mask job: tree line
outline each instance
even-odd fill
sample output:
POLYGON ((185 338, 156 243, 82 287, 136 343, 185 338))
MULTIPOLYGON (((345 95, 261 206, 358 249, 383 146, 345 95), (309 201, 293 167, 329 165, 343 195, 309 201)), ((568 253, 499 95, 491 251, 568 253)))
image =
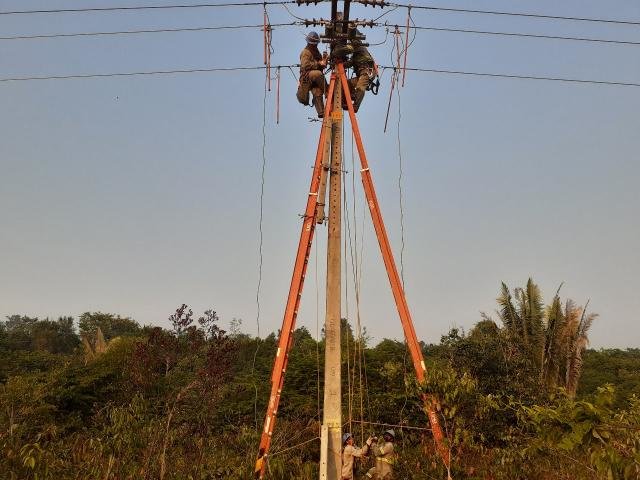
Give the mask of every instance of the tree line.
MULTIPOLYGON (((342 340, 344 429, 352 431, 358 442, 392 424, 398 432, 398 478, 519 479, 640 479, 640 349, 588 350, 588 330, 597 315, 572 301, 561 299, 561 290, 545 305, 537 285, 530 279, 523 288, 500 287, 495 318, 484 314, 471 330, 450 329, 437 344, 422 344, 429 376, 423 385, 416 382, 404 342, 386 339, 373 346, 365 331, 361 334, 344 318, 342 340), (435 396, 453 461, 449 473, 436 455, 419 396, 422 392, 435 396)), ((251 479, 270 383, 271 368, 277 345, 276 332, 260 339, 242 332, 241 321, 234 319, 225 332, 216 311, 209 310, 198 316, 183 304, 169 318, 170 328, 142 326, 133 319, 109 313, 87 312, 77 318, 41 319, 12 314, 0 323, 0 470, 9 479, 99 478, 104 479, 251 479)), ((296 330, 267 472, 274 479, 317 479, 323 371, 324 340, 301 328, 296 330)), ((357 467, 361 473, 369 466, 365 460, 357 467)))

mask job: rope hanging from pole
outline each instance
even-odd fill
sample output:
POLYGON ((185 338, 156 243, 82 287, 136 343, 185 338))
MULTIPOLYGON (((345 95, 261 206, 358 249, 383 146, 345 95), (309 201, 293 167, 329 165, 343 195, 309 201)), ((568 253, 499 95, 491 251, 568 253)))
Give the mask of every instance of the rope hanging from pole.
POLYGON ((395 63, 392 74, 390 91, 385 119, 385 123, 383 132, 386 133, 387 129, 390 110, 394 89, 399 81, 399 77, 401 66, 400 67, 401 59, 401 52, 400 48, 401 44, 401 32, 396 24, 393 34, 394 36, 394 41, 391 54, 392 60, 393 62, 393 53, 395 50, 395 63))
POLYGON ((276 81, 277 79, 276 88, 276 124, 279 124, 280 120, 280 89, 281 71, 281 67, 279 66, 278 65, 277 70, 276 81))
POLYGON ((263 11, 263 58, 266 69, 267 87, 268 91, 271 91, 271 54, 273 53, 272 48, 272 28, 265 3, 263 11))
POLYGON ((399 73, 397 67, 393 67, 389 97, 385 120, 384 128, 383 132, 386 133, 387 129, 390 110, 394 90, 399 73))
MULTIPOLYGON (((269 449, 271 442, 284 380, 296 319, 315 229, 317 198, 325 137, 326 129, 322 127, 320 135, 303 223, 288 297, 275 360, 272 370, 271 381, 271 390, 254 471, 255 480, 263 478, 268 464, 269 449)), ((332 105, 332 94, 338 77, 333 73, 329 86, 329 93, 325 107, 325 113, 323 123, 328 121, 332 105)))
MULTIPOLYGON (((353 414, 353 384, 351 380, 352 371, 350 353, 350 338, 349 323, 350 319, 349 304, 349 291, 347 253, 347 235, 343 235, 344 274, 345 308, 345 315, 348 328, 345 333, 346 339, 347 379, 348 395, 348 418, 349 432, 353 434, 352 422, 353 414)), ((342 173, 343 183, 342 181, 343 195, 343 207, 345 226, 349 223, 346 181, 346 169, 343 168, 342 173)), ((352 369, 355 371, 355 362, 352 369)))
POLYGON ((406 86, 405 85, 406 69, 407 61, 407 57, 409 46, 409 35, 411 16, 411 5, 407 9, 407 17, 405 42, 404 51, 404 59, 402 72, 402 87, 406 86))
MULTIPOLYGON (((410 349, 417 379, 420 383, 426 379, 426 368, 424 360, 401 283, 380 210, 362 140, 351 98, 347 94, 346 101, 352 128, 358 149, 361 166, 361 175, 364 189, 383 259, 406 339, 410 349)), ((446 445, 442 428, 435 408, 437 401, 432 397, 424 394, 423 399, 425 410, 428 415, 436 445, 437 451, 448 469, 450 465, 450 453, 446 445)), ((348 90, 348 83, 343 64, 339 61, 337 64, 338 76, 344 88, 348 90)))

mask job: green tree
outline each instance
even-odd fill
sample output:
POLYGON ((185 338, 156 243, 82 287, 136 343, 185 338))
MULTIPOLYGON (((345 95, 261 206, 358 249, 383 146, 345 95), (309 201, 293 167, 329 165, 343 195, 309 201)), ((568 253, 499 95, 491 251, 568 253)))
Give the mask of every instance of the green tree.
POLYGON ((112 339, 119 336, 135 336, 141 333, 140 325, 134 320, 129 317, 122 317, 116 314, 97 312, 85 312, 79 318, 79 329, 82 336, 87 335, 94 336, 99 327, 107 342, 112 339))
POLYGON ((74 319, 70 317, 60 317, 56 320, 45 319, 41 320, 36 317, 13 315, 7 317, 0 330, 0 350, 16 351, 20 350, 48 352, 55 354, 71 354, 80 342, 74 328, 74 319))

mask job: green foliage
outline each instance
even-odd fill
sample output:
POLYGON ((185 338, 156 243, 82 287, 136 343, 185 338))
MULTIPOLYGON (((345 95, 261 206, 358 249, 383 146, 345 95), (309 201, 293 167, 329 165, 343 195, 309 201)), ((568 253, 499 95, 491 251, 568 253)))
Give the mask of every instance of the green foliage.
POLYGON ((627 404, 627 399, 634 395, 640 398, 640 349, 635 348, 625 350, 615 349, 589 350, 585 351, 583 372, 578 392, 579 397, 595 393, 597 388, 605 384, 613 384, 616 388, 616 397, 614 402, 615 408, 622 408, 627 404))
POLYGON ((640 402, 637 397, 632 397, 626 410, 616 411, 612 408, 616 390, 610 384, 599 388, 591 398, 577 401, 570 398, 562 391, 552 397, 548 404, 531 406, 515 405, 518 409, 519 425, 526 433, 527 443, 521 441, 520 450, 522 461, 528 463, 542 459, 564 458, 571 461, 584 478, 635 479, 640 478, 640 402))
POLYGON ((141 333, 140 325, 134 320, 128 317, 123 317, 111 313, 93 312, 86 312, 79 316, 79 327, 80 335, 94 335, 99 327, 106 341, 108 341, 119 336, 135 336, 141 333))
MULTIPOLYGON (((0 325, 0 477, 13 480, 24 479, 242 479, 251 478, 270 386, 271 369, 278 342, 274 333, 261 340, 240 332, 241 321, 232 321, 230 336, 220 329, 218 316, 211 309, 198 318, 184 304, 169 318, 171 329, 140 327, 133 320, 112 314, 86 313, 81 318, 80 332, 96 346, 98 331, 104 331, 105 351, 86 362, 71 319, 43 320, 14 315, 0 325)), ((572 479, 640 479, 640 401, 631 394, 640 392, 640 350, 584 350, 589 317, 585 310, 557 296, 545 308, 536 285, 530 280, 525 288, 512 291, 504 284, 499 302, 501 326, 485 315, 468 333, 452 328, 437 345, 422 345, 428 368, 427 382, 418 386, 405 342, 387 339, 369 346, 366 337, 359 341, 346 319, 342 321, 343 419, 358 441, 393 424, 396 430, 397 478, 427 479, 446 478, 447 473, 435 452, 420 394, 425 393, 434 398, 453 458, 451 474, 457 479, 531 480, 572 479), (577 351, 584 362, 576 400, 559 386, 565 385, 577 351)), ((317 479, 324 359, 324 339, 317 340, 305 328, 296 329, 269 460, 269 479, 317 479)), ((373 464, 370 458, 356 463, 360 477, 373 464)))
POLYGON ((8 316, 6 321, 0 324, 0 351, 33 351, 48 352, 54 354, 69 354, 78 346, 79 340, 74 330, 72 317, 61 317, 54 321, 47 319, 41 320, 36 317, 31 317, 16 315, 8 316))
POLYGON ((465 372, 460 374, 448 365, 430 372, 424 384, 420 386, 421 392, 436 400, 436 410, 441 420, 452 461, 454 472, 464 471, 465 456, 470 452, 482 452, 482 446, 486 439, 483 426, 487 427, 490 410, 497 404, 491 395, 484 395, 479 391, 477 382, 469 373, 465 372))

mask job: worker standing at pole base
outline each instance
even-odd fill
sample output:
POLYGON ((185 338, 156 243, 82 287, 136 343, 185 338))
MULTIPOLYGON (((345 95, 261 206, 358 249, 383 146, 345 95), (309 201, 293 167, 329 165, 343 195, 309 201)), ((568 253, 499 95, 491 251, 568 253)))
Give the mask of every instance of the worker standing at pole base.
POLYGON ((342 438, 343 447, 342 458, 341 480, 353 480, 354 478, 353 472, 354 468, 354 458, 359 458, 366 456, 373 441, 372 437, 368 438, 365 446, 361 448, 354 446, 354 440, 351 433, 345 433, 342 438))
POLYGON ((327 64, 328 58, 328 54, 320 54, 318 47, 320 40, 319 33, 312 31, 306 37, 307 44, 300 54, 300 76, 297 97, 298 101, 304 105, 309 105, 309 92, 311 91, 313 95, 313 104, 315 107, 319 118, 322 118, 324 114, 324 101, 323 97, 326 93, 328 86, 323 71, 327 64))
POLYGON ((367 472, 366 477, 375 480, 394 480, 393 472, 396 461, 396 456, 394 450, 395 432, 391 429, 384 431, 383 438, 384 441, 373 445, 372 447, 372 451, 375 457, 376 465, 367 472))

